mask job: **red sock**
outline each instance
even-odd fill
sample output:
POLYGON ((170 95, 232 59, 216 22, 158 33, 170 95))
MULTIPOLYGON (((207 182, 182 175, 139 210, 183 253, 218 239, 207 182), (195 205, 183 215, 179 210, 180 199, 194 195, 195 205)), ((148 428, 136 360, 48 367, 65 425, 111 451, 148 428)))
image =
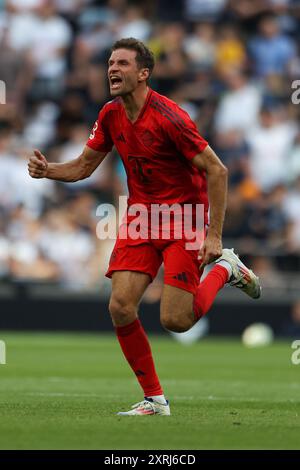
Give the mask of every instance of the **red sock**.
POLYGON ((116 333, 123 352, 126 358, 137 378, 144 392, 144 396, 164 395, 160 385, 158 377, 156 373, 150 345, 144 330, 139 319, 136 319, 135 321, 128 325, 121 327, 116 327, 116 333))
POLYGON ((208 312, 217 294, 224 286, 228 280, 228 271, 222 266, 216 265, 208 274, 204 280, 200 283, 194 296, 193 307, 193 311, 196 318, 198 320, 208 312))

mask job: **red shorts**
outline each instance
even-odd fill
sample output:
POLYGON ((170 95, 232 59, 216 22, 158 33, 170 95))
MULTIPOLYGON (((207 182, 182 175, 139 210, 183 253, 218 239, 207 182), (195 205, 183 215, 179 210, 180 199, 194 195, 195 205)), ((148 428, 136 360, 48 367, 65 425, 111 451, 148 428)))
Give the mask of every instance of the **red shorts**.
POLYGON ((186 242, 184 239, 176 240, 124 240, 118 238, 114 248, 110 259, 109 266, 106 276, 111 277, 114 271, 134 271, 144 273, 149 275, 152 281, 156 275, 163 261, 164 264, 164 283, 185 290, 194 294, 199 283, 200 277, 202 273, 199 270, 200 262, 198 258, 199 249, 195 250, 186 250, 186 242))

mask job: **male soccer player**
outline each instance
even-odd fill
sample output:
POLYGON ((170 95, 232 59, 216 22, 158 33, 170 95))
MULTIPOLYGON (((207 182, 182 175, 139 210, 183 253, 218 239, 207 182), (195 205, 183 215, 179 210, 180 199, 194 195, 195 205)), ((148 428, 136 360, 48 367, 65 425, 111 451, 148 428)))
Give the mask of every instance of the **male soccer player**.
POLYGON ((112 291, 109 308, 116 333, 124 355, 143 389, 144 399, 122 415, 170 415, 170 409, 156 372, 149 342, 138 317, 138 305, 147 287, 156 275, 160 265, 164 261, 164 284, 161 302, 161 323, 166 329, 177 332, 187 331, 209 310, 219 290, 227 283, 239 288, 254 299, 260 297, 261 289, 256 275, 243 264, 232 250, 222 248, 222 230, 225 213, 227 190, 227 170, 205 140, 199 134, 195 125, 187 114, 177 104, 149 88, 148 82, 154 67, 153 55, 143 43, 133 38, 119 40, 113 45, 108 64, 108 77, 112 99, 102 108, 82 154, 77 158, 65 164, 49 163, 39 150, 35 150, 29 161, 29 175, 34 178, 47 178, 67 182, 72 182, 89 177, 115 145, 121 157, 127 174, 129 194, 128 209, 138 202, 150 208, 153 203, 172 205, 203 204, 205 211, 206 237, 200 249, 187 249, 184 237, 178 239, 174 236, 167 240, 156 238, 118 237, 111 258, 107 274, 112 280, 112 291), (203 281, 199 282, 203 267, 213 262, 213 267, 203 281), (208 226, 208 201, 210 206, 210 220, 208 226))

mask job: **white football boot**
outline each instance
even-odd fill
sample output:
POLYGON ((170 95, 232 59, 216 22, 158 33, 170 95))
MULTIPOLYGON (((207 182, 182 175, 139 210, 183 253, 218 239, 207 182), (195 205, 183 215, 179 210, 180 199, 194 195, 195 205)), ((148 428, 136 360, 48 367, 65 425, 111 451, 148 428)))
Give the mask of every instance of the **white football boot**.
POLYGON ((230 285, 238 288, 244 292, 249 296, 254 299, 260 298, 261 294, 261 288, 260 284, 259 279, 249 268, 242 263, 237 254, 234 253, 234 249, 223 249, 221 257, 216 260, 216 264, 217 263, 223 260, 230 264, 232 271, 232 275, 229 280, 230 285))
POLYGON ((150 398, 145 397, 143 401, 135 404, 131 407, 132 409, 126 412, 118 412, 117 415, 127 416, 140 415, 138 416, 147 415, 163 415, 168 416, 171 414, 170 411, 169 403, 168 401, 164 404, 159 403, 150 398))

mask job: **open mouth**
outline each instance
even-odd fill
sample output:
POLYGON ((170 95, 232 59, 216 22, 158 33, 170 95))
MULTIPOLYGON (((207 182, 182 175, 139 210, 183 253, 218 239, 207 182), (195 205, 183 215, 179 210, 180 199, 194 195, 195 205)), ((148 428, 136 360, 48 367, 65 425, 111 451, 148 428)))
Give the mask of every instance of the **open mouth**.
POLYGON ((111 89, 116 89, 120 88, 120 87, 122 83, 122 79, 120 77, 114 76, 116 77, 111 77, 110 79, 111 89))

